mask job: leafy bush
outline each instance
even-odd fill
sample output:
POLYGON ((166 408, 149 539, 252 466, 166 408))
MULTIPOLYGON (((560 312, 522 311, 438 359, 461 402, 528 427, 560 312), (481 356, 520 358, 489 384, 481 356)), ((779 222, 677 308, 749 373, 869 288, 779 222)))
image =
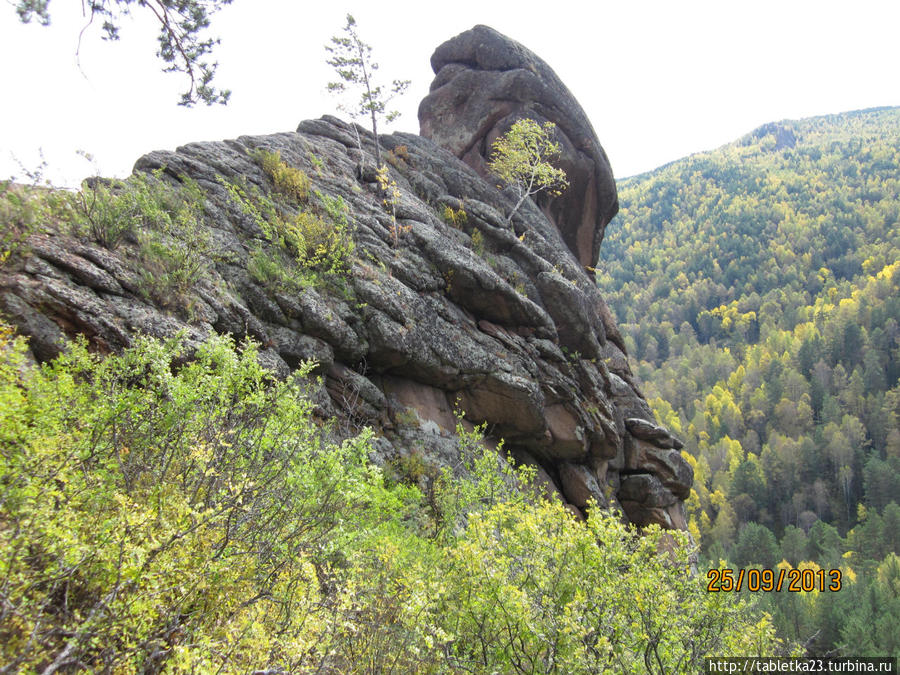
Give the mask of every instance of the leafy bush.
POLYGON ((398 456, 388 463, 388 468, 392 471, 385 477, 389 480, 395 480, 418 486, 428 479, 434 479, 437 474, 437 470, 423 455, 420 449, 414 449, 407 454, 398 456))
POLYGON ((68 231, 113 250, 124 240, 130 238, 138 243, 138 254, 134 261, 146 294, 163 304, 186 292, 203 278, 218 257, 202 217, 206 197, 194 180, 181 176, 176 186, 163 179, 162 169, 150 174, 137 173, 125 180, 95 178, 85 182, 77 194, 46 187, 28 187, 5 183, 0 186, 0 221, 4 225, 0 237, 0 264, 22 247, 28 236, 40 226, 68 231))
POLYGON ((142 279, 150 295, 164 305, 171 294, 184 294, 205 277, 212 263, 220 259, 202 216, 205 202, 205 194, 192 179, 182 176, 178 187, 166 184, 157 176, 152 179, 144 177, 140 203, 145 225, 139 231, 141 273, 142 279))
POLYGON ((533 120, 526 118, 517 121, 512 125, 508 132, 494 141, 488 168, 512 189, 517 199, 516 203, 507 216, 507 224, 512 223, 512 218, 527 197, 536 195, 542 191, 552 196, 560 196, 569 184, 564 171, 553 166, 550 162, 558 157, 561 151, 559 144, 553 140, 555 124, 551 122, 545 122, 543 127, 533 120))
POLYGON ((471 240, 471 247, 473 252, 480 257, 484 257, 486 252, 486 246, 484 237, 482 232, 476 229, 472 231, 471 240))
POLYGON ((524 504, 530 486, 534 479, 534 468, 526 466, 516 467, 503 450, 503 442, 495 449, 484 442, 485 424, 468 431, 465 427, 462 413, 458 413, 456 432, 458 439, 459 458, 455 465, 443 468, 429 498, 436 536, 443 540, 450 540, 464 530, 471 515, 483 512, 500 503, 524 504))
POLYGON ((2 479, 0 587, 0 660, 23 670, 69 667, 132 672, 166 663, 175 669, 243 671, 266 661, 289 664, 301 656, 320 628, 305 619, 323 601, 317 573, 335 547, 353 544, 357 533, 341 524, 347 517, 363 530, 378 531, 381 509, 399 511, 398 497, 380 488, 380 473, 366 462, 367 436, 332 444, 310 418, 311 407, 299 381, 274 383, 258 365, 254 346, 237 351, 227 339, 216 337, 193 354, 194 361, 176 371, 174 364, 189 355, 179 338, 165 343, 142 340, 124 355, 100 361, 78 342, 56 363, 23 376, 23 344, 4 335, 0 371, 0 436, 2 479))
POLYGON ((314 193, 318 200, 320 207, 334 224, 345 229, 348 225, 347 217, 349 210, 349 206, 340 195, 332 197, 315 189, 314 193))
POLYGON ((316 201, 309 209, 293 213, 254 187, 246 184, 222 179, 222 183, 231 197, 259 228, 265 240, 276 245, 280 252, 287 254, 290 261, 276 258, 268 261, 262 260, 268 254, 258 247, 251 253, 250 272, 259 281, 297 288, 307 284, 316 284, 322 281, 322 274, 326 277, 340 276, 348 270, 351 256, 355 248, 347 218, 348 206, 339 195, 334 198, 315 190, 316 201))
POLYGON ((409 165, 410 158, 407 145, 398 145, 389 151, 386 155, 387 162, 396 168, 400 169, 409 165))
POLYGON ((206 195, 194 180, 182 175, 175 186, 164 179, 163 170, 159 169, 151 174, 136 173, 124 181, 95 178, 85 182, 80 191, 72 197, 74 208, 68 224, 71 230, 112 250, 129 237, 138 242, 138 254, 135 262, 145 294, 164 305, 187 292, 205 276, 213 262, 219 259, 202 217, 206 195))
POLYGON ((147 220, 155 221, 158 215, 145 178, 136 176, 131 182, 107 180, 96 178, 85 182, 75 197, 78 218, 73 223, 75 231, 84 234, 106 248, 115 249, 124 238, 135 235, 147 215, 147 220))
POLYGON ((248 271, 251 277, 265 286, 272 288, 297 290, 303 287, 303 278, 293 273, 290 262, 285 262, 264 249, 257 244, 250 250, 247 266, 248 271))
POLYGON ((432 480, 427 500, 415 485, 386 485, 381 470, 369 463, 371 431, 339 443, 312 417, 302 378, 276 382, 258 365, 256 348, 215 337, 191 352, 180 337, 164 342, 142 339, 123 354, 102 360, 77 341, 60 359, 39 369, 25 367, 24 342, 0 333, 0 634, 0 660, 14 671, 197 672, 559 672, 696 672, 704 655, 772 653, 777 647, 768 618, 755 616, 732 594, 706 592, 704 581, 687 574, 685 538, 651 529, 640 538, 613 514, 592 509, 586 524, 576 521, 561 504, 539 500, 519 488, 530 476, 514 469, 475 432, 461 431, 460 462, 432 480))
POLYGON ((466 211, 462 207, 455 211, 450 205, 445 205, 442 213, 442 217, 445 222, 455 228, 460 229, 462 225, 467 223, 468 220, 466 211))
POLYGON ((308 199, 310 187, 310 181, 307 175, 301 170, 286 164, 282 159, 279 151, 272 152, 259 148, 251 152, 251 156, 260 166, 273 182, 276 189, 279 193, 295 199, 304 203, 308 199))
POLYGON ((654 529, 637 538, 615 515, 594 508, 583 526, 560 504, 545 501, 518 506, 505 501, 471 519, 463 538, 449 551, 450 561, 443 577, 437 615, 445 615, 444 630, 456 637, 448 649, 450 659, 475 671, 590 673, 642 673, 699 672, 706 654, 769 654, 775 646, 771 624, 766 618, 757 623, 747 615, 745 606, 723 594, 709 594, 679 561, 686 552, 684 537, 676 536, 673 557, 659 553, 672 535, 654 529))
POLYGON ((398 247, 400 235, 411 230, 411 226, 401 226, 397 221, 396 215, 398 206, 402 196, 396 181, 390 178, 387 166, 382 165, 376 173, 376 181, 382 196, 382 204, 391 215, 391 227, 390 229, 394 247, 398 247))
POLYGON ((318 174, 322 175, 321 174, 325 168, 325 162, 311 151, 307 151, 307 158, 310 162, 318 174))
POLYGON ((10 181, 0 181, 0 266, 12 256, 23 251, 28 237, 41 227, 56 222, 68 222, 72 217, 72 206, 70 193, 36 185, 30 186, 15 184, 10 181))

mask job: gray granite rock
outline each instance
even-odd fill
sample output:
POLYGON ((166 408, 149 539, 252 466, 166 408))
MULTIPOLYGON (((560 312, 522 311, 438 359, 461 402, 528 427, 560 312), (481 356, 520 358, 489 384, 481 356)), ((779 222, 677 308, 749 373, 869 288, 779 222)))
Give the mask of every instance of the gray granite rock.
POLYGON ((81 334, 102 354, 126 349, 138 333, 167 338, 182 330, 193 345, 215 332, 260 342, 260 361, 279 377, 289 377, 304 361, 314 360, 323 385, 315 389, 317 411, 349 434, 368 424, 377 431, 376 460, 422 451, 433 464, 454 464, 456 407, 470 424, 487 423, 489 437, 538 467, 547 494, 561 495, 583 511, 589 496, 604 504, 619 501, 637 521, 681 526, 668 496, 684 500, 690 491, 691 471, 675 449, 679 442, 657 424, 628 367, 620 335, 585 265, 595 261, 603 226, 615 211, 615 194, 605 157, 581 110, 544 63, 505 37, 480 27, 443 45, 434 56, 438 79, 423 107, 423 126, 453 152, 420 135, 396 134, 380 138, 401 196, 396 211, 386 210, 378 186, 366 178, 373 150, 371 134, 331 116, 301 123, 297 131, 186 145, 174 151, 152 152, 137 160, 135 173, 157 172, 174 189, 188 176, 201 188, 204 200, 199 226, 207 230, 213 250, 198 284, 161 300, 148 291, 136 236, 111 250, 61 227, 32 238, 30 252, 0 265, 0 310, 30 341, 31 352, 39 362, 55 358, 67 340, 81 334), (578 172, 571 200, 542 209, 530 202, 518 212, 512 232, 503 223, 509 200, 477 171, 468 150, 480 151, 511 120, 527 111, 554 120, 567 137, 567 169, 578 172), (255 266, 260 260, 281 266, 287 280, 303 277, 295 261, 265 231, 269 226, 234 199, 229 184, 268 200, 288 220, 304 210, 325 217, 325 201, 341 198, 354 247, 345 271, 338 275, 320 272, 302 283, 267 279, 255 266), (251 155, 258 148, 279 152, 283 161, 310 177, 310 195, 305 203, 282 197, 251 155), (441 101, 465 82, 487 83, 456 110, 441 111, 441 101), (498 116, 473 96, 489 97, 508 86, 515 105, 498 116), (444 213, 447 207, 467 214, 453 223, 444 213), (486 115, 484 124, 473 130, 476 116, 486 115))

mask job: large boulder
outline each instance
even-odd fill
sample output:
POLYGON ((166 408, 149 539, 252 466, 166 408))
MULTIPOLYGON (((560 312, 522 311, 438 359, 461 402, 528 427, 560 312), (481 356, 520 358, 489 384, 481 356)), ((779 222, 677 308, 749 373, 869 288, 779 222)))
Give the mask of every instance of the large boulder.
POLYGON ((480 24, 440 45, 430 60, 436 75, 429 94, 419 106, 420 134, 452 152, 484 177, 488 176, 487 162, 495 139, 506 132, 517 119, 530 118, 539 122, 550 121, 557 125, 556 139, 563 149, 558 165, 566 172, 570 185, 561 197, 551 199, 538 195, 539 205, 560 231, 567 245, 583 266, 595 266, 606 226, 618 210, 617 192, 609 161, 584 111, 555 73, 544 61, 520 44, 489 27, 480 24))
MULTIPOLYGON (((528 51, 487 28, 477 28, 439 48, 440 73, 470 71, 499 77, 514 64, 532 63, 513 77, 533 87, 516 89, 519 108, 555 120, 569 141, 567 156, 574 184, 598 194, 590 220, 552 220, 531 201, 522 205, 511 233, 501 215, 509 200, 471 166, 426 138, 404 133, 379 138, 400 196, 388 211, 379 188, 360 169, 371 165, 375 139, 365 130, 332 117, 300 123, 298 131, 184 145, 173 152, 152 152, 138 160, 134 172, 176 191, 188 177, 203 194, 196 225, 210 236, 196 284, 161 295, 144 263, 139 238, 130 236, 111 249, 77 230, 46 228, 0 268, 0 312, 26 336, 36 361, 53 359, 67 339, 81 334, 101 354, 123 350, 139 333, 166 338, 182 333, 195 345, 214 332, 259 343, 261 363, 278 377, 288 377, 306 360, 315 360, 314 400, 318 414, 349 434, 369 426, 376 432, 372 459, 395 467, 412 455, 432 465, 460 467, 458 425, 485 424, 490 442, 500 443, 520 462, 536 467, 542 492, 565 500, 580 515, 590 503, 620 505, 632 522, 684 528, 682 501, 689 493, 693 473, 678 451, 681 442, 657 424, 628 367, 622 339, 591 275, 583 267, 596 253, 577 248, 582 225, 595 235, 615 209, 615 194, 605 157, 580 109, 549 69, 528 51), (262 214, 235 197, 238 188, 251 199, 276 205, 286 214, 339 212, 353 241, 353 252, 339 275, 322 269, 301 283, 303 271, 280 239, 266 235, 262 214), (258 160, 260 150, 278 154, 287 165, 308 174, 311 192, 305 201, 284 197, 258 160), (450 63, 450 56, 491 67, 493 72, 450 63), (576 181, 573 161, 587 167, 576 181), (478 54, 469 61, 461 56, 469 47, 478 54)), ((444 111, 461 135, 471 137, 464 107, 444 111)), ((480 137, 484 145, 504 124, 498 117, 480 137)), ((551 215, 573 207, 551 203, 551 215)), ((453 137, 453 128, 433 130, 453 137)))

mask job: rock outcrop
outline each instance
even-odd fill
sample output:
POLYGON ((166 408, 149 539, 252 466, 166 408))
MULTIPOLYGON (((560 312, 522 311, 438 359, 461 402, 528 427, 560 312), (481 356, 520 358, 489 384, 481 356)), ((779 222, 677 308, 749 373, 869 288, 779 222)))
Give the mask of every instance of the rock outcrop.
MULTIPOLYGON (((322 382, 317 399, 321 416, 336 418, 349 433, 366 425, 376 429, 376 461, 389 461, 416 453, 435 465, 456 460, 455 410, 464 411, 467 423, 486 423, 490 438, 503 439, 518 461, 537 465, 542 486, 582 512, 592 499, 602 505, 619 503, 632 522, 684 528, 683 500, 690 491, 691 470, 678 453, 679 441, 657 424, 628 367, 622 342, 611 316, 577 252, 586 211, 578 210, 575 228, 567 228, 569 208, 551 210, 552 220, 530 200, 520 210, 511 232, 503 219, 511 201, 455 154, 420 136, 400 133, 381 137, 401 197, 388 207, 368 170, 374 143, 369 133, 330 116, 301 123, 295 132, 186 145, 173 152, 152 152, 136 162, 135 173, 154 172, 172 187, 189 178, 204 192, 202 220, 215 250, 197 284, 166 299, 147 292, 133 237, 112 249, 59 228, 31 237, 29 254, 0 266, 0 311, 28 336, 35 359, 50 360, 76 334, 84 335, 98 351, 122 350, 140 333, 164 337, 182 331, 197 342, 214 331, 260 342, 263 363, 284 378, 306 359, 315 359, 322 382), (259 219, 242 206, 228 186, 241 185, 248 194, 274 195, 275 185, 251 154, 259 149, 280 153, 283 162, 308 174, 315 199, 333 206, 340 195, 355 244, 348 271, 337 278, 321 272, 318 284, 288 285, 254 271, 259 256, 283 261, 259 219)), ((545 111, 573 141, 570 151, 586 167, 583 184, 598 194, 590 210, 593 247, 616 203, 607 164, 585 118, 573 127, 566 120, 584 116, 558 86, 541 92, 532 110, 545 111)), ((439 48, 435 63, 460 60, 476 34, 498 35, 480 26, 439 48)), ((474 62, 510 67, 510 41, 498 52, 479 53, 474 62)), ((308 207, 279 199, 278 207, 290 217, 308 207)), ((432 135, 454 118, 431 118, 432 135)), ((505 117, 497 117, 482 140, 503 127, 505 117)), ((504 113, 510 120, 525 107, 504 113)))
POLYGON ((555 73, 544 61, 520 44, 486 26, 479 25, 449 40, 437 48, 430 61, 436 75, 429 94, 419 106, 420 133, 453 153, 485 177, 489 176, 486 164, 494 140, 508 130, 516 120, 526 117, 540 122, 551 121, 557 126, 557 139, 562 149, 559 165, 566 171, 570 184, 562 197, 551 199, 539 198, 540 206, 561 231, 564 241, 582 265, 595 267, 606 226, 618 210, 617 192, 610 164, 584 111, 555 73))

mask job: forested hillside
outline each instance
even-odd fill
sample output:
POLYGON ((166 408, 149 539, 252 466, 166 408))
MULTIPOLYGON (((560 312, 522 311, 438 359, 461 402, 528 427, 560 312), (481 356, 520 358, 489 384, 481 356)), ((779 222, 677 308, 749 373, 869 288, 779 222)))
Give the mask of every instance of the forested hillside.
POLYGON ((900 654, 900 432, 900 109, 892 108, 768 124, 732 144, 620 182, 621 213, 609 229, 598 266, 598 282, 619 323, 659 420, 684 437, 696 481, 688 505, 690 529, 708 560, 728 559, 733 567, 789 565, 843 570, 842 592, 774 593, 765 597, 781 630, 822 653, 852 645, 849 653, 900 654))

